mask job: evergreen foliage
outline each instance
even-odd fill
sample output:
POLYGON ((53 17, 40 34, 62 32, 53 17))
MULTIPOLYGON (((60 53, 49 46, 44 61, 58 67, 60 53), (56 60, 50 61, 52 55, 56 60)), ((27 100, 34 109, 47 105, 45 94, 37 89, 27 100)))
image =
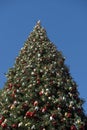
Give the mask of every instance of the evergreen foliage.
POLYGON ((18 58, 17 56, 13 67, 9 69, 8 73, 6 74, 7 78, 7 80, 4 87, 0 92, 0 130, 6 129, 7 130, 87 130, 87 118, 85 114, 82 106, 83 104, 83 100, 79 97, 79 93, 77 89, 78 86, 71 76, 68 67, 64 64, 65 59, 60 51, 58 51, 54 44, 48 39, 45 29, 41 26, 39 20, 25 43, 23 48, 21 48, 18 58))

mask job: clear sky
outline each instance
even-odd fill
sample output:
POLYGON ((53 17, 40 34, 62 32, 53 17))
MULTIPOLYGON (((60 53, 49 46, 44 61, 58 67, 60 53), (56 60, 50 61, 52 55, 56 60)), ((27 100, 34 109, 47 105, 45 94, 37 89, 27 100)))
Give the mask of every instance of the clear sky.
POLYGON ((79 93, 81 98, 85 99, 85 103, 83 107, 84 107, 86 114, 87 112, 87 0, 0 0, 0 86, 2 89, 6 80, 4 73, 6 73, 10 67, 12 67, 14 63, 15 59, 18 54, 21 47, 23 47, 24 43, 38 20, 41 20, 42 25, 46 30, 49 38, 58 48, 58 49, 62 51, 64 56, 66 57, 66 63, 70 69, 70 72, 72 76, 76 82, 78 86, 79 93))

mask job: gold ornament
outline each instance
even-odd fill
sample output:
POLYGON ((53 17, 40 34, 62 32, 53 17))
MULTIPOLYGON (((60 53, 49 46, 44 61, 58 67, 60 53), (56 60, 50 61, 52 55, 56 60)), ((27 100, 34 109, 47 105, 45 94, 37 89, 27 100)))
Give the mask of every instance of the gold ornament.
POLYGON ((53 98, 49 97, 47 98, 50 100, 53 98))
POLYGON ((12 106, 10 108, 11 110, 15 108, 15 105, 13 103, 12 106))
POLYGON ((48 92, 45 92, 45 95, 48 96, 48 92))
POLYGON ((6 120, 5 118, 4 123, 7 123, 7 119, 6 120))
POLYGON ((76 124, 80 124, 81 123, 81 119, 77 119, 76 124))
POLYGON ((69 92, 69 96, 72 97, 72 93, 69 92))
POLYGON ((72 104, 71 105, 70 103, 69 108, 72 108, 72 104))
POLYGON ((43 96, 42 101, 45 101, 45 98, 43 96))
POLYGON ((23 122, 20 122, 18 125, 18 127, 21 127, 23 124, 23 122))
POLYGON ((66 117, 68 113, 66 111, 65 113, 65 117, 66 117))
POLYGON ((29 122, 24 125, 26 126, 30 126, 32 124, 29 122))
POLYGON ((36 40, 34 37, 33 41, 35 42, 36 40))

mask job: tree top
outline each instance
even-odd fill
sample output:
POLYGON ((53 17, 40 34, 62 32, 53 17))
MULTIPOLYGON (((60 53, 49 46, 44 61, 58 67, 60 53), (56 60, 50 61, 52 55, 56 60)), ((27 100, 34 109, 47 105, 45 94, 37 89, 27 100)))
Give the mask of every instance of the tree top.
POLYGON ((48 41, 48 39, 46 31, 41 25, 41 24, 40 20, 38 20, 34 28, 33 29, 33 30, 30 34, 28 38, 29 42, 30 40, 33 41, 38 41, 36 40, 41 41, 48 41), (33 38, 33 39, 32 40, 32 38, 33 38))

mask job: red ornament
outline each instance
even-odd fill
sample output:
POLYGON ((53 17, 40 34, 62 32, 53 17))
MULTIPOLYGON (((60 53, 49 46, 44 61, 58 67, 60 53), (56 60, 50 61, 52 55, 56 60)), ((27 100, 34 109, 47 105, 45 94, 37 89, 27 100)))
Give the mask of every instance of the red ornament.
POLYGON ((77 111, 79 115, 80 114, 81 114, 82 111, 79 107, 77 111))
POLYGON ((68 112, 67 117, 70 118, 72 114, 70 112, 69 114, 68 112))
POLYGON ((12 124, 12 128, 17 128, 19 126, 16 124, 12 124))
POLYGON ((0 119, 0 126, 2 124, 3 120, 0 119))
POLYGON ((52 123, 53 126, 56 126, 57 124, 56 120, 55 122, 54 120, 52 123))
POLYGON ((38 101, 35 101, 34 104, 34 106, 37 106, 38 105, 38 101))
POLYGON ((27 109, 28 108, 28 104, 26 103, 25 102, 22 106, 23 109, 27 109))
POLYGON ((1 126, 2 122, 6 119, 2 116, 0 119, 0 124, 1 126))
POLYGON ((84 126, 82 124, 80 127, 80 130, 85 130, 84 126))
POLYGON ((37 84, 40 84, 40 79, 37 79, 37 84))
POLYGON ((71 130, 77 130, 75 125, 72 125, 70 129, 71 130))
POLYGON ((48 109, 47 108, 45 105, 44 109, 43 107, 41 111, 44 112, 48 109))
POLYGON ((16 84, 16 87, 20 88, 18 87, 22 86, 20 84, 16 84))
POLYGON ((15 89, 12 91, 15 93, 18 91, 15 89))
POLYGON ((46 130, 45 127, 41 126, 40 129, 41 130, 46 130))
POLYGON ((13 85, 10 83, 8 85, 9 89, 11 89, 13 85))
POLYGON ((52 117, 55 118, 56 118, 56 114, 52 114, 52 117))
POLYGON ((30 111, 26 112, 26 117, 34 117, 35 113, 36 112, 28 112, 30 111))
POLYGON ((15 94, 13 92, 11 95, 12 98, 15 98, 15 94))
POLYGON ((53 85, 53 81, 50 81, 50 85, 53 85))
POLYGON ((43 95, 43 91, 40 91, 39 94, 41 97, 43 95))
POLYGON ((7 124, 5 123, 3 123, 1 124, 2 128, 6 128, 7 126, 7 124))

